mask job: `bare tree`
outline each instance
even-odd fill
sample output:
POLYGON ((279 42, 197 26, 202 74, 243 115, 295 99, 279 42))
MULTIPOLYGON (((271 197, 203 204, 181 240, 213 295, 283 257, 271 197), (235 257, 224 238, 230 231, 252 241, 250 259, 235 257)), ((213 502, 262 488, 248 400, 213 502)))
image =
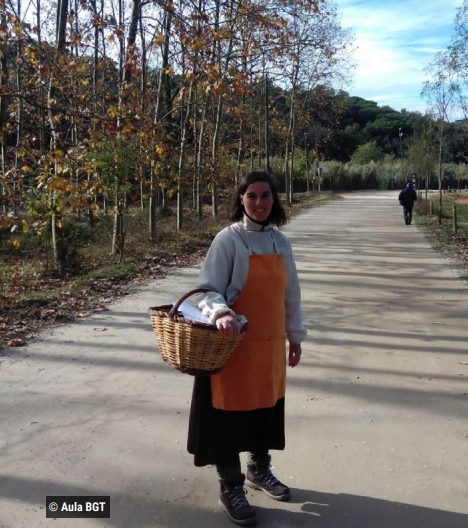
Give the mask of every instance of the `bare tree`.
MULTIPOLYGON (((7 125, 7 113, 8 105, 7 86, 9 78, 8 65, 8 55, 9 49, 7 15, 5 0, 0 0, 0 63, 1 67, 0 82, 0 114, 1 146, 2 172, 4 176, 7 172, 8 162, 8 155, 7 146, 8 142, 7 125)), ((2 183, 2 195, 6 196, 6 183, 2 183)), ((3 203, 3 213, 7 213, 5 200, 3 203)))
POLYGON ((436 142, 438 165, 439 199, 439 224, 442 224, 442 166, 445 148, 446 148, 446 131, 447 125, 451 118, 454 107, 455 89, 455 85, 452 72, 448 66, 450 59, 448 52, 439 52, 425 71, 429 78, 425 83, 421 95, 427 101, 430 114, 433 118, 436 131, 436 142))

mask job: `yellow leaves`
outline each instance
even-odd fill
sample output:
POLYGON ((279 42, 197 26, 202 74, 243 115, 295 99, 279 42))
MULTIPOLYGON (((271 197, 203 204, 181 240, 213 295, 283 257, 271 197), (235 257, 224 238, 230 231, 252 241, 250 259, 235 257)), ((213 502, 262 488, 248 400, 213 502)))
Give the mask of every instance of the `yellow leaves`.
POLYGON ((12 30, 15 34, 19 35, 22 33, 23 29, 23 25, 18 21, 16 21, 12 28, 12 30))
POLYGON ((222 93, 224 85, 223 80, 217 80, 213 85, 214 92, 218 95, 222 93))
POLYGON ((74 185, 68 182, 65 178, 54 176, 49 178, 47 182, 46 187, 49 191, 66 192, 72 192, 74 189, 74 185))
POLYGON ((196 41, 193 45, 193 51, 197 53, 198 52, 202 50, 204 46, 204 42, 199 40, 200 41, 196 41))
POLYGON ((37 49, 36 49, 32 47, 28 47, 27 50, 27 52, 32 60, 35 60, 38 56, 37 49))
POLYGON ((21 242, 17 239, 15 238, 10 241, 10 244, 15 247, 19 247, 21 246, 21 242))
POLYGON ((118 108, 115 106, 110 106, 107 113, 110 118, 116 118, 118 114, 118 108))
POLYGON ((165 152, 164 146, 161 145, 156 147, 155 151, 158 155, 162 156, 165 152))
POLYGON ((160 35, 156 36, 153 41, 153 45, 162 45, 164 42, 164 37, 161 33, 160 35))
POLYGON ((59 150, 54 150, 49 153, 49 157, 51 161, 56 162, 61 160, 62 158, 63 160, 63 151, 59 150))
POLYGON ((123 131, 127 133, 131 132, 133 129, 133 125, 131 123, 127 122, 123 127, 123 131))
POLYGON ((11 225, 11 219, 4 215, 0 215, 0 229, 5 229, 11 225))
POLYGON ((81 80, 81 84, 84 86, 86 86, 90 84, 90 80, 92 79, 89 78, 87 79, 85 79, 81 80))

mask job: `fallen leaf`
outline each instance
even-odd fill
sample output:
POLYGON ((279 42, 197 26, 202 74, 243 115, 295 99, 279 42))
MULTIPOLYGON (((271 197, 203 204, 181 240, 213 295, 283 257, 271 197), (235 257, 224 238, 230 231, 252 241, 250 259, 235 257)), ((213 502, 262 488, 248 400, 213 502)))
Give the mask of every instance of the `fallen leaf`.
POLYGON ((76 314, 75 317, 80 318, 88 317, 92 315, 92 312, 80 312, 76 314))
POLYGON ((93 329, 95 330, 94 331, 105 331, 108 329, 104 327, 97 327, 93 329))
POLYGON ((8 342, 8 346, 13 347, 19 347, 24 345, 25 343, 25 341, 21 339, 13 339, 9 341, 8 342))

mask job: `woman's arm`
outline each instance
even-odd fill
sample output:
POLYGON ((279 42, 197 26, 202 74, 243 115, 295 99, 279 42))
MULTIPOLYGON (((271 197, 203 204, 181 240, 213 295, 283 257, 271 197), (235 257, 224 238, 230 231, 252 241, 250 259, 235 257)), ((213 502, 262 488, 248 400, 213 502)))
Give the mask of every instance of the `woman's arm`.
POLYGON ((232 273, 235 255, 235 246, 229 239, 229 231, 225 228, 214 239, 201 267, 197 287, 210 289, 212 291, 195 295, 193 299, 204 315, 214 323, 221 317, 225 315, 235 316, 235 313, 228 306, 226 300, 226 291, 232 279, 232 273))
POLYGON ((287 280, 285 296, 286 324, 286 329, 288 340, 291 344, 299 344, 305 339, 307 332, 302 320, 301 297, 301 291, 297 271, 291 246, 289 241, 285 236, 287 243, 287 249, 283 255, 287 271, 287 280))

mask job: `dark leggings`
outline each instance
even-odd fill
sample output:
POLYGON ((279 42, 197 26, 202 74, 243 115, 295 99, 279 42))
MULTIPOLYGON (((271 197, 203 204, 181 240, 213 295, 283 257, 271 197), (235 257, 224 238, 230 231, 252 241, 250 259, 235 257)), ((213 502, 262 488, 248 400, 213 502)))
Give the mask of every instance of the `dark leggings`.
MULTIPOLYGON (((219 479, 227 483, 243 483, 244 479, 241 469, 241 465, 239 453, 230 452, 226 452, 222 453, 217 453, 217 462, 216 467, 219 479)), ((261 452, 247 452, 247 466, 254 466, 264 468, 269 468, 271 458, 267 449, 261 452)))

